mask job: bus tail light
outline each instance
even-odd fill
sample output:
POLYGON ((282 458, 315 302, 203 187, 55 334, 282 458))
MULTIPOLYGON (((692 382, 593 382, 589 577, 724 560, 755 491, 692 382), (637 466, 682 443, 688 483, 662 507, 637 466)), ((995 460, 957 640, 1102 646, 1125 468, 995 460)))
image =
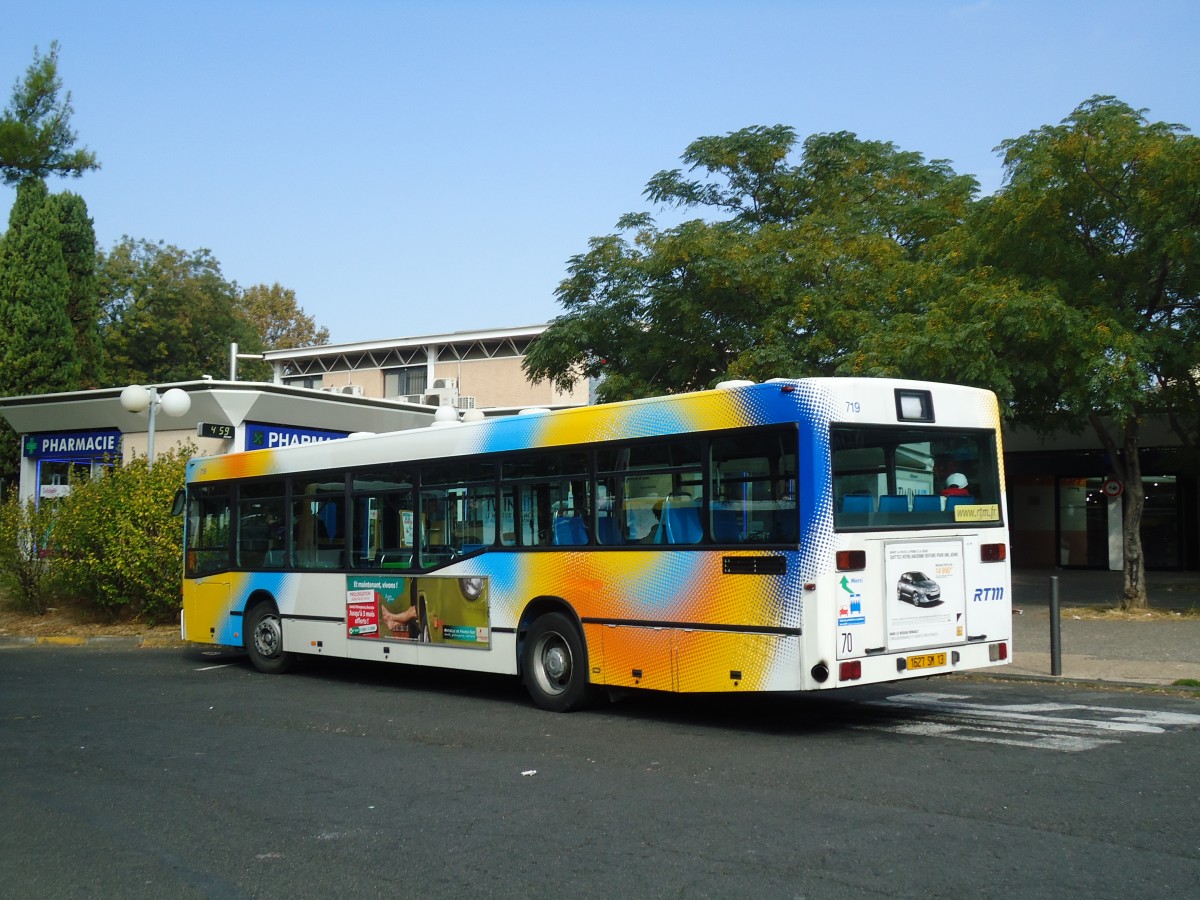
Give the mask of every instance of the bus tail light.
POLYGON ((1007 552, 1006 544, 1002 543, 991 543, 987 544, 982 544, 980 548, 980 557, 982 562, 1002 562, 1006 560, 1007 552))
POLYGON ((844 661, 839 664, 839 680, 842 681, 860 680, 862 673, 861 660, 853 660, 851 661, 844 661))
POLYGON ((989 659, 991 662, 1004 661, 1008 660, 1008 648, 1007 643, 997 643, 989 646, 989 659))
POLYGON ((857 571, 865 569, 866 565, 866 561, 865 550, 844 550, 836 552, 836 566, 838 571, 857 571))

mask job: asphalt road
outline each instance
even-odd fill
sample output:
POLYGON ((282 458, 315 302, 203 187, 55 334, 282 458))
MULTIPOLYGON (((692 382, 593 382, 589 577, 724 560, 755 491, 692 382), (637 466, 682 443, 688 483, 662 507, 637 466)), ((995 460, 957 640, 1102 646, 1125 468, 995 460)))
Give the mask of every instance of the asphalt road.
POLYGON ((557 716, 534 709, 514 680, 318 659, 286 677, 257 675, 240 657, 192 650, 27 647, 0 650, 0 896, 23 897, 876 897, 1155 897, 1193 895, 1200 880, 1200 826, 1197 821, 1200 702, 1179 694, 1083 689, 1062 685, 942 679, 817 696, 702 698, 639 695, 583 713, 557 716))

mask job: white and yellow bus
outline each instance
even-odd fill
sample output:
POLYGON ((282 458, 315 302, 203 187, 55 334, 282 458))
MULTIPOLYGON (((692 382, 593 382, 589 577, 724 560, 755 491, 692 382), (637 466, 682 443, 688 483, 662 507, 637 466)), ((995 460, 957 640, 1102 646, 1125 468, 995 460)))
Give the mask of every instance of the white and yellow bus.
POLYGON ((1003 665, 1011 657, 1011 590, 998 407, 990 391, 901 380, 818 378, 720 385, 716 390, 498 418, 193 460, 188 464, 182 628, 185 640, 244 647, 257 669, 282 672, 299 653, 520 675, 537 705, 558 712, 578 707, 601 687, 688 692, 801 691, 882 682, 1003 665))

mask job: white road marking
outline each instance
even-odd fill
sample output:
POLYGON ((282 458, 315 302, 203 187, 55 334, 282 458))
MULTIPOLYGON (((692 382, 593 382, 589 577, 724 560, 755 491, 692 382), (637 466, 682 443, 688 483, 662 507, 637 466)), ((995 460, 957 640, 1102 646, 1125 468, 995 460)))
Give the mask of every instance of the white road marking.
POLYGON ((227 663, 198 668, 194 670, 202 672, 214 670, 237 665, 237 663, 227 663))
POLYGON ((918 710, 922 715, 918 718, 881 725, 859 726, 865 729, 974 742, 993 743, 1066 752, 1078 752, 1120 742, 1120 736, 1130 734, 1160 734, 1170 730, 1200 727, 1200 715, 1129 708, 1060 703, 1018 704, 989 704, 973 700, 970 695, 925 692, 892 696, 874 704, 881 707, 918 710))

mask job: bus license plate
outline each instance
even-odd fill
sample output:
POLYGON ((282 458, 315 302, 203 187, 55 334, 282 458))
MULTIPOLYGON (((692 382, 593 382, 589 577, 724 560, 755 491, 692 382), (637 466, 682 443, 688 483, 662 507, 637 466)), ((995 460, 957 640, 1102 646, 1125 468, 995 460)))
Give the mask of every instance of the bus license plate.
POLYGON ((916 669, 938 667, 946 665, 947 657, 945 652, 938 653, 924 654, 906 657, 906 669, 916 669))

